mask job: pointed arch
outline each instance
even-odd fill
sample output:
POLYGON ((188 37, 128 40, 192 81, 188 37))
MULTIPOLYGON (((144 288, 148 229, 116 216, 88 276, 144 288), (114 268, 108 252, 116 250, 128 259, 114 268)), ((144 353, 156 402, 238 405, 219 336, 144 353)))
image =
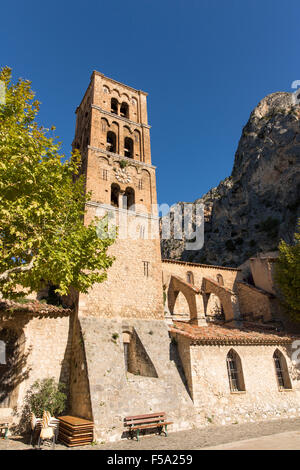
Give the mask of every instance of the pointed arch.
POLYGON ((227 355, 226 359, 230 390, 232 393, 237 392, 245 391, 245 385, 243 373, 242 364, 240 357, 234 349, 230 349, 227 355))
POLYGON ((288 369, 286 359, 283 354, 279 349, 276 349, 273 355, 274 367, 275 365, 275 370, 278 386, 280 390, 287 389, 292 389, 291 379, 290 378, 288 369))

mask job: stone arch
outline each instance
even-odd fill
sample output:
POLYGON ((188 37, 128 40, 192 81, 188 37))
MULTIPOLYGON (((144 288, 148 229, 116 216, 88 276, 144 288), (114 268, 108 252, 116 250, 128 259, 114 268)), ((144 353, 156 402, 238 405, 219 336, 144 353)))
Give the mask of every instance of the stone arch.
POLYGON ((224 310, 224 308, 221 301, 219 295, 218 297, 215 293, 211 293, 209 294, 205 294, 207 295, 206 304, 206 310, 205 315, 210 318, 213 319, 225 319, 224 310))
POLYGON ((204 317, 204 313, 202 296, 200 290, 192 286, 178 276, 171 275, 169 284, 167 294, 168 309, 171 315, 174 314, 174 309, 179 292, 180 292, 185 296, 187 303, 189 307, 189 319, 191 323, 201 324, 204 317))
POLYGON ((202 281, 202 289, 204 301, 204 306, 205 314, 207 314, 207 309, 209 298, 212 293, 219 297, 220 301, 222 305, 225 318, 226 321, 232 321, 239 318, 240 315, 239 310, 237 297, 234 292, 227 288, 221 285, 216 281, 210 278, 206 278, 204 277, 202 281))

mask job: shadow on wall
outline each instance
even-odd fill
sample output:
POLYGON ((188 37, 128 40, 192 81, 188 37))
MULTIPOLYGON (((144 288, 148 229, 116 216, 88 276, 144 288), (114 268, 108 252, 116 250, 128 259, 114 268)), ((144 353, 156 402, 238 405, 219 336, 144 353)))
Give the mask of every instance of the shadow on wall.
POLYGON ((126 334, 127 338, 127 342, 123 339, 124 347, 125 362, 127 370, 132 374, 141 376, 158 378, 157 372, 138 335, 134 327, 131 333, 127 332, 123 332, 123 338, 126 334))
POLYGON ((187 392, 191 399, 193 399, 192 398, 188 385, 184 370, 180 356, 178 351, 177 342, 175 338, 173 337, 170 342, 169 349, 169 355, 170 361, 172 361, 175 365, 178 372, 181 380, 187 392))
POLYGON ((26 369, 27 359, 31 351, 28 351, 25 355, 25 337, 22 330, 16 330, 9 328, 5 328, 0 331, 1 352, 0 375, 0 408, 13 408, 16 406, 18 397, 18 388, 21 383, 28 378, 30 369, 26 369))

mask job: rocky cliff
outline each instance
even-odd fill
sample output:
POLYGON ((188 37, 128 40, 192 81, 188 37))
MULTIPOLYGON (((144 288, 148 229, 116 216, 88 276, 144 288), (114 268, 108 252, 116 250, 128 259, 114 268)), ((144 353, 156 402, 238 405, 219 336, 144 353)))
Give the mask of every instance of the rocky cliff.
POLYGON ((194 262, 232 266, 238 266, 255 253, 275 250, 281 238, 291 242, 296 228, 297 220, 300 214, 300 106, 293 104, 291 93, 278 92, 267 96, 258 105, 251 114, 248 122, 243 129, 235 157, 232 174, 194 203, 202 202, 205 206, 205 232, 204 247, 197 251, 186 251, 185 240, 161 240, 162 258, 179 259, 194 262))

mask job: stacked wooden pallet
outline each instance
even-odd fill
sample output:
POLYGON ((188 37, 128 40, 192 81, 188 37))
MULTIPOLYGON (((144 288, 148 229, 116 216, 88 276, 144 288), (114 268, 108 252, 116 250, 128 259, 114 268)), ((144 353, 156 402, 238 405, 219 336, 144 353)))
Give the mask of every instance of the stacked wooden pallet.
POLYGON ((70 447, 80 446, 90 444, 93 440, 93 422, 88 420, 72 416, 63 416, 58 418, 59 420, 59 431, 58 440, 70 447))

